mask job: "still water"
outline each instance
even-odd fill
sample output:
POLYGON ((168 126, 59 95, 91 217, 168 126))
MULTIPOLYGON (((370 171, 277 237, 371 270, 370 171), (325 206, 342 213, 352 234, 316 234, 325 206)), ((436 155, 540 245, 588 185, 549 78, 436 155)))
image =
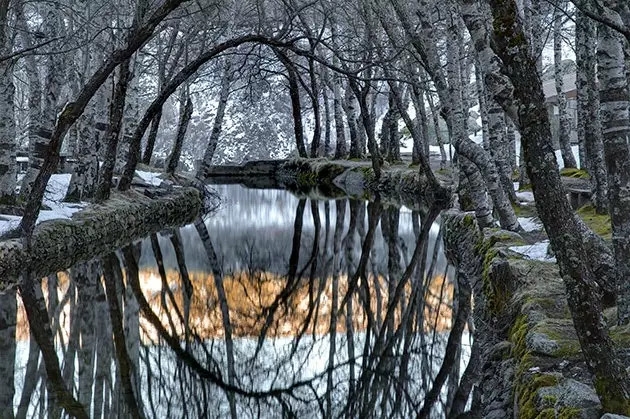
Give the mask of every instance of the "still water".
MULTIPOLYGON (((439 217, 351 199, 326 200, 300 199, 286 191, 247 189, 237 185, 216 186, 223 200, 218 210, 191 225, 153 235, 111 254, 33 282, 20 293, 8 290, 0 298, 0 417, 92 417, 209 418, 344 417, 415 417, 440 368, 453 318, 453 273, 443 256, 439 217)), ((464 368, 470 342, 465 332, 455 361, 430 416, 441 417, 464 368)))

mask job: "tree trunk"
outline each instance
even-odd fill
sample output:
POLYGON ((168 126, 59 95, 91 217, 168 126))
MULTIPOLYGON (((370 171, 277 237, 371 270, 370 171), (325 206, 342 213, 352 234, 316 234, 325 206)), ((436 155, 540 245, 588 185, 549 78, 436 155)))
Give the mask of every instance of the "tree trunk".
POLYGON ((576 29, 576 58, 577 70, 576 79, 578 110, 578 141, 584 144, 585 160, 581 162, 581 166, 586 167, 591 176, 591 186, 593 193, 593 199, 597 213, 602 214, 608 214, 609 208, 607 171, 604 161, 604 155, 599 108, 599 95, 597 83, 596 53, 597 45, 596 23, 577 10, 576 29))
POLYGON ((101 202, 109 198, 114 170, 116 164, 117 150, 121 130, 128 84, 132 76, 130 69, 130 60, 127 60, 120 65, 120 71, 118 81, 116 84, 110 106, 109 121, 108 127, 103 139, 103 144, 105 144, 105 150, 99 183, 97 187, 96 198, 96 202, 101 202))
POLYGON ((167 161, 166 168, 166 173, 173 175, 178 167, 184 140, 186 133, 193 111, 193 103, 189 93, 187 92, 188 88, 187 88, 182 91, 180 98, 180 116, 177 133, 171 153, 167 161))
POLYGON ((319 157, 321 154, 320 146, 321 140, 321 116, 319 98, 319 87, 317 79, 317 73, 315 69, 315 63, 314 59, 310 58, 308 59, 309 67, 309 72, 311 95, 310 94, 314 118, 314 127, 313 136, 310 153, 311 157, 319 157))
POLYGON ((628 143, 630 139, 630 96, 628 90, 628 80, 625 73, 624 40, 621 34, 606 26, 600 25, 598 32, 599 48, 597 53, 599 74, 600 112, 602 124, 603 141, 608 177, 613 246, 618 274, 617 284, 618 290, 618 324, 630 324, 630 147, 628 143))
POLYGON ((348 150, 346 142, 345 129, 342 112, 343 112, 342 106, 341 85, 340 76, 336 74, 333 77, 333 110, 335 126, 336 142, 334 158, 337 159, 341 159, 346 158, 348 154, 348 150))
MULTIPOLYGON (((21 199, 24 201, 29 194, 31 189, 31 185, 37 175, 46 154, 47 143, 50 137, 50 126, 45 133, 45 125, 42 119, 42 87, 40 79, 39 63, 35 56, 30 55, 24 59, 25 65, 28 76, 29 96, 28 100, 29 104, 29 124, 28 128, 29 148, 29 164, 21 184, 20 193, 21 199)), ((26 48, 31 48, 33 45, 24 14, 23 5, 18 5, 15 10, 16 16, 16 24, 18 29, 23 43, 26 48)))
MULTIPOLYGON (((332 129, 332 119, 333 119, 331 110, 329 92, 329 85, 325 80, 322 86, 322 96, 324 108, 324 136, 323 157, 330 157, 332 153, 331 143, 332 129)), ((327 78, 329 74, 325 73, 325 77, 327 78)))
POLYGON ((2 373, 0 376, 0 417, 12 418, 15 392, 15 385, 14 381, 15 373, 16 337, 17 313, 17 297, 14 289, 0 295, 0 370, 2 373))
MULTIPOLYGON (((13 204, 15 198, 16 176, 16 154, 17 150, 15 121, 14 118, 14 105, 15 87, 13 81, 13 60, 5 60, 0 63, 0 204, 13 204)), ((0 0, 0 54, 7 55, 12 51, 12 39, 9 33, 9 21, 8 13, 10 0, 0 0)))
POLYGON ((350 142, 349 158, 359 159, 363 157, 361 150, 358 130, 357 126, 356 107, 356 99, 348 82, 345 91, 345 97, 343 101, 343 106, 349 128, 350 142))
POLYGON ((595 377, 595 386, 605 411, 623 414, 630 414, 630 385, 627 373, 617 356, 604 319, 597 289, 595 273, 590 262, 592 255, 587 254, 583 243, 578 220, 569 204, 560 178, 552 144, 551 131, 540 77, 518 18, 515 0, 489 0, 492 9, 494 34, 492 46, 504 64, 503 68, 514 86, 514 97, 519 100, 518 117, 521 125, 522 139, 529 175, 532 182, 538 213, 544 225, 556 256, 567 291, 569 305, 576 330, 587 364, 595 377))
POLYGON ((554 33, 553 37, 554 41, 554 70, 559 123, 558 137, 561 153, 565 168, 576 168, 577 166, 572 150, 570 134, 570 118, 567 109, 567 101, 564 89, 564 77, 562 63, 562 32, 564 16, 564 10, 566 6, 566 2, 562 1, 557 6, 554 13, 554 24, 553 29, 554 33))
POLYGON ((224 116, 230 93, 230 89, 233 76, 232 65, 232 61, 228 58, 225 63, 221 81, 218 106, 208 144, 204 154, 200 170, 196 177, 203 177, 206 170, 212 166, 212 160, 221 134, 224 116))

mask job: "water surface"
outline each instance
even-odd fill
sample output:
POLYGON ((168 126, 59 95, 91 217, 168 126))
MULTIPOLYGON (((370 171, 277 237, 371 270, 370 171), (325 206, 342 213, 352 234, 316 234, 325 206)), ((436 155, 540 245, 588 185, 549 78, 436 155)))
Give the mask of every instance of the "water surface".
MULTIPOLYGON (((216 187, 223 198, 219 210, 194 224, 152 236, 99 259, 82 263, 24 287, 21 295, 8 291, 0 299, 0 417, 62 417, 64 410, 94 417, 253 417, 409 417, 417 415, 441 365, 453 315, 453 280, 442 251, 440 224, 433 214, 420 214, 404 208, 384 207, 378 202, 298 199, 287 191, 247 189, 237 185, 216 187)), ((463 368, 469 344, 466 334, 432 415, 442 417, 463 368)))

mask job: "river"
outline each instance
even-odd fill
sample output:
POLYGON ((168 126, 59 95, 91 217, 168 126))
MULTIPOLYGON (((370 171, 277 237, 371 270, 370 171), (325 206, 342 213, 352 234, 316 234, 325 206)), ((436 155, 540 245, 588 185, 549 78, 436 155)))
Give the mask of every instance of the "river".
MULTIPOLYGON (((443 254, 439 216, 370 202, 344 199, 331 200, 300 198, 284 190, 250 189, 237 185, 217 185, 222 204, 216 212, 191 225, 154 235, 96 260, 84 262, 35 282, 26 296, 9 289, 0 299, 0 417, 60 417, 59 406, 93 417, 208 417, 212 418, 341 417, 412 417, 419 411, 441 365, 452 320, 453 273, 443 254), (48 342, 40 353, 34 338, 48 342)), ((470 342, 465 332, 448 380, 432 413, 441 418, 468 356, 470 342)))

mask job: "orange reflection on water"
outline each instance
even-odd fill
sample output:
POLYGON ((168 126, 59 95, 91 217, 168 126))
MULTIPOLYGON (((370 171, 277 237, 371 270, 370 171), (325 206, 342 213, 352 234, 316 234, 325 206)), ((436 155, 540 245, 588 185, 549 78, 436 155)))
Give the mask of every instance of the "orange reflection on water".
MULTIPOLYGON (((298 281, 285 298, 278 302, 267 332, 267 338, 293 336, 301 333, 322 335, 329 334, 333 309, 333 277, 328 277, 323 284, 319 278, 312 281, 304 278, 298 281)), ((224 277, 223 282, 229 313, 233 337, 255 338, 261 334, 271 307, 287 285, 287 277, 261 272, 242 272, 224 277)), ((185 316, 181 276, 177 270, 167 270, 165 285, 156 269, 143 269, 139 275, 142 290, 151 307, 166 328, 181 338, 185 338, 185 327, 178 315, 185 316), (169 289, 172 294, 172 298, 164 291, 169 289)), ((204 272, 190 272, 189 276, 194 289, 189 310, 189 327, 200 339, 223 338, 225 331, 214 276, 204 272)), ((423 331, 435 330, 439 332, 450 330, 452 322, 453 283, 439 274, 428 284, 423 312, 423 331)), ((67 342, 70 333, 71 309, 76 307, 77 300, 76 291, 68 295, 69 275, 60 272, 57 283, 58 305, 55 316, 59 322, 57 336, 67 342)), ((388 278, 369 276, 369 313, 380 326, 384 322, 388 307, 388 278)), ((368 324, 365 307, 358 290, 364 290, 364 284, 358 283, 352 299, 352 326, 355 331, 364 331, 368 324)), ((336 332, 346 333, 347 306, 339 307, 348 291, 348 277, 342 274, 337 281, 338 292, 336 332)), ((16 336, 18 340, 28 340, 29 328, 22 302, 18 298, 17 329, 16 336)), ((400 326, 402 306, 407 307, 410 302, 411 286, 406 284, 403 294, 394 311, 393 327, 400 326)), ((142 340, 146 343, 157 341, 157 333, 152 325, 141 315, 142 340)), ((42 282, 42 293, 48 304, 48 282, 45 278, 42 282)))

